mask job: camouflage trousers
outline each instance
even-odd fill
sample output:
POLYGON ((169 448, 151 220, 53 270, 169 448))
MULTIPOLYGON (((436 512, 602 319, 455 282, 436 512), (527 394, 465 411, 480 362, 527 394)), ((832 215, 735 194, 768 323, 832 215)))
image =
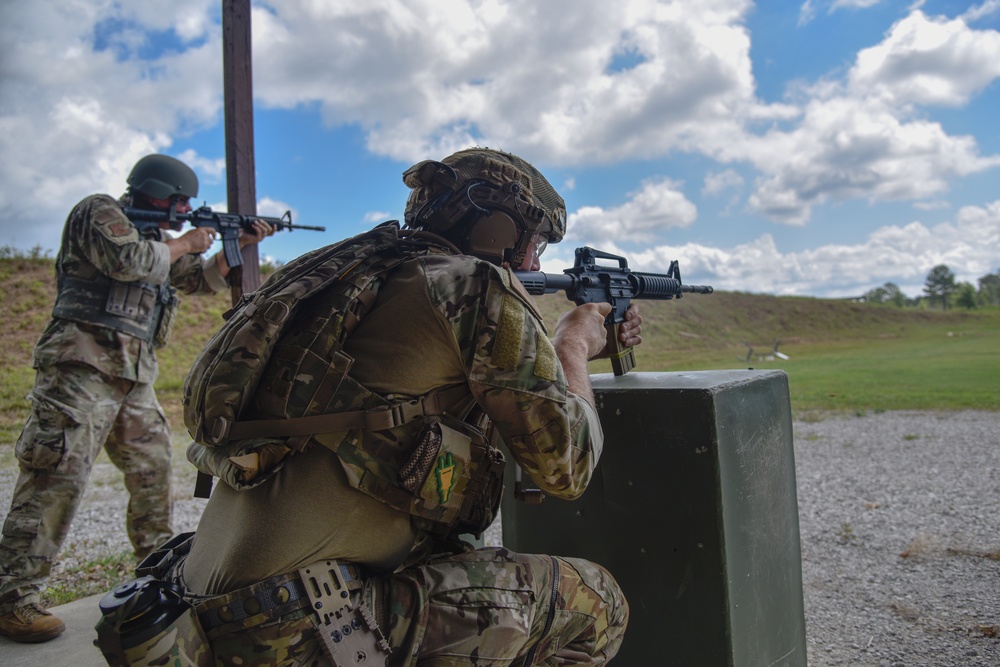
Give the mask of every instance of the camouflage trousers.
POLYGON ((83 364, 61 364, 39 368, 30 397, 33 407, 14 450, 20 467, 9 513, 4 520, 0 542, 0 613, 38 600, 38 594, 65 539, 85 489, 94 462, 103 447, 114 464, 122 471, 129 498, 126 521, 128 534, 137 556, 141 557, 171 536, 170 471, 170 435, 165 416, 156 399, 153 386, 104 375, 83 364))
MULTIPOLYGON (((617 583, 604 568, 581 559, 519 554, 500 548, 487 548, 437 558, 367 582, 364 590, 353 593, 356 602, 363 595, 393 649, 387 663, 391 667, 434 666, 439 667, 559 665, 604 665, 617 653, 628 621, 628 606, 617 583)), ((313 614, 302 611, 227 636, 210 638, 216 665, 248 667, 330 665, 315 637, 313 614)))

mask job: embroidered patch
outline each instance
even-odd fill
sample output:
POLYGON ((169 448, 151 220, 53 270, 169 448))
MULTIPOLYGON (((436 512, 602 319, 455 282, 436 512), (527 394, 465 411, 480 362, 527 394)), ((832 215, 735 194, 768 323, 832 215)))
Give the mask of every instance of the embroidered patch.
POLYGON ((453 455, 450 453, 445 453, 438 457, 435 473, 437 481, 439 498, 441 504, 446 504, 450 496, 451 492, 455 485, 455 471, 456 467, 453 455))

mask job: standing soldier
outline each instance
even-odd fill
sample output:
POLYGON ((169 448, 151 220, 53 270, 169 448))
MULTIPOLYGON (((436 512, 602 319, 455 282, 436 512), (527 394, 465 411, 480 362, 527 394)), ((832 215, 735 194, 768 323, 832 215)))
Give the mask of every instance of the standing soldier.
MULTIPOLYGON (((129 496, 126 525, 137 558, 142 558, 171 535, 170 466, 170 430, 152 387, 158 371, 154 349, 166 344, 178 303, 175 288, 189 294, 208 294, 224 289, 229 268, 221 252, 206 259, 199 255, 211 246, 216 232, 211 228, 195 228, 174 239, 163 231, 171 226, 179 232, 180 224, 166 222, 140 232, 122 212, 126 206, 179 214, 191 212, 190 199, 198 194, 198 177, 185 163, 165 155, 149 155, 138 160, 127 180, 129 189, 119 200, 100 194, 84 198, 68 215, 56 264, 58 292, 51 319, 34 348, 35 385, 30 395, 32 409, 15 448, 20 471, 0 542, 0 633, 18 642, 43 642, 58 636, 65 628, 64 623, 39 605, 39 593, 68 532, 94 462, 103 446, 113 463, 122 470, 129 496)), ((253 233, 242 234, 239 246, 256 243, 273 232, 271 226, 256 220, 253 233)))

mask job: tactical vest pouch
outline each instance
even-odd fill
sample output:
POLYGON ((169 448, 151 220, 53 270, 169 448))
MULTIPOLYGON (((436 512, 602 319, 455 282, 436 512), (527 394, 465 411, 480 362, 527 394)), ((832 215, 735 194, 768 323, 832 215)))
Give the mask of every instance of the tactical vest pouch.
MULTIPOLYGON (((410 506, 398 508, 432 522, 425 528, 435 533, 481 534, 493 521, 498 510, 503 487, 504 456, 474 426, 455 421, 450 425, 441 420, 453 421, 447 417, 428 418, 410 457, 399 470, 399 486, 412 494, 410 506)), ((385 498, 386 491, 369 475, 363 475, 357 488, 376 497, 385 498)))
POLYGON ((159 289, 154 285, 141 281, 125 282, 112 279, 105 310, 110 314, 131 319, 141 323, 146 323, 151 321, 159 300, 159 289))
POLYGON ((436 419, 430 421, 422 430, 412 456, 400 470, 401 485, 419 498, 425 510, 439 511, 441 523, 452 523, 462 507, 474 467, 472 447, 472 438, 468 435, 445 425, 436 419))
POLYGON ((168 341, 176 320, 179 303, 175 288, 167 286, 160 286, 159 298, 162 306, 162 313, 152 343, 155 348, 161 348, 165 346, 168 341))
POLYGON ((179 664, 207 667, 214 665, 214 659, 207 639, 192 605, 184 599, 183 593, 177 585, 146 576, 119 585, 103 597, 100 603, 102 615, 95 627, 98 637, 96 642, 111 667, 172 665, 179 664))
POLYGON ((123 282, 99 276, 86 280, 64 275, 59 276, 56 302, 52 313, 54 317, 103 326, 127 334, 158 346, 162 346, 172 324, 177 299, 173 288, 140 281, 123 282), (165 327, 160 325, 166 312, 170 320, 165 327))

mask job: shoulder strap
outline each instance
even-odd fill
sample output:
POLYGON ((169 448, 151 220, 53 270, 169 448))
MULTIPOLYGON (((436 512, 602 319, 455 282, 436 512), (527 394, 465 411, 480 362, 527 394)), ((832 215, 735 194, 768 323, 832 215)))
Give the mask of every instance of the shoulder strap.
POLYGON ((286 437, 340 432, 352 430, 381 431, 401 426, 428 416, 442 415, 446 408, 468 395, 469 389, 465 383, 434 391, 419 398, 371 409, 284 419, 240 421, 220 426, 224 429, 220 439, 238 440, 253 437, 286 437))

